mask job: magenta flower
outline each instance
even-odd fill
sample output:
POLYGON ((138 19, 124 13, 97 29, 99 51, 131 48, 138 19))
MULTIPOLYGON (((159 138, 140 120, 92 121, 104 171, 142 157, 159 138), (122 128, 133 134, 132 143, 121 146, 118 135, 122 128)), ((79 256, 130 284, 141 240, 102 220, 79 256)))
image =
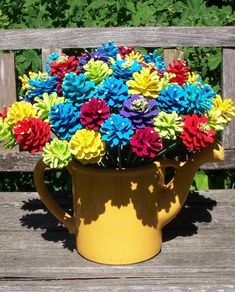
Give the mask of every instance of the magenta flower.
POLYGON ((163 149, 162 140, 160 136, 154 129, 150 127, 147 127, 143 129, 137 129, 130 142, 130 144, 132 147, 132 151, 137 155, 141 157, 152 158, 156 157, 158 153, 159 152, 163 149))
POLYGON ((97 98, 91 98, 89 102, 84 103, 81 108, 80 119, 81 124, 86 127, 86 128, 91 129, 98 131, 101 126, 104 122, 104 120, 110 117, 110 109, 105 100, 97 98))

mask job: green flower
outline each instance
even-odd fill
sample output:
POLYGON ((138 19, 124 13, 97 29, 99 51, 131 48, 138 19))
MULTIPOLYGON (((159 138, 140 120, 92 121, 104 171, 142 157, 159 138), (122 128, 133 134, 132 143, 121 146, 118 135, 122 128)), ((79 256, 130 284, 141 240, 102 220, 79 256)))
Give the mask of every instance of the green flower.
POLYGON ((2 146, 5 148, 12 148, 16 145, 16 141, 14 136, 12 132, 12 128, 9 125, 6 119, 4 121, 1 117, 0 120, 0 142, 5 144, 2 146))
POLYGON ((69 144, 66 140, 60 140, 56 138, 50 142, 46 143, 46 144, 43 150, 43 162, 51 168, 62 168, 68 165, 68 164, 72 158, 70 149, 69 144))
POLYGON ((182 119, 177 113, 173 111, 173 112, 168 114, 168 113, 162 111, 162 112, 159 113, 157 117, 154 118, 154 124, 156 132, 158 132, 162 138, 166 139, 175 140, 177 139, 177 134, 181 133, 183 124, 182 119))
POLYGON ((83 68, 85 69, 85 73, 88 77, 89 79, 93 81, 97 84, 101 83, 106 77, 112 74, 112 69, 109 68, 107 64, 102 61, 98 60, 96 61, 93 59, 91 59, 83 68))
POLYGON ((38 97, 35 97, 34 102, 35 102, 34 107, 38 112, 37 115, 39 117, 43 120, 48 121, 49 119, 49 114, 51 107, 56 105, 60 103, 64 103, 65 101, 64 97, 61 97, 57 96, 57 93, 51 93, 49 96, 48 93, 44 93, 42 99, 38 97))

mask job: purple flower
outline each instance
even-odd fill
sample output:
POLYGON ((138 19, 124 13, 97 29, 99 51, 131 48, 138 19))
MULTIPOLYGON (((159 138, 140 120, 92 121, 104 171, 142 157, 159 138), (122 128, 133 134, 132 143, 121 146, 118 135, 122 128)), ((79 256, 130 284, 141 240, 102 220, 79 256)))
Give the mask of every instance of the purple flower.
POLYGON ((122 110, 120 112, 121 115, 128 118, 132 123, 132 128, 133 130, 138 129, 142 129, 148 126, 152 126, 153 124, 153 117, 157 115, 158 113, 157 109, 156 108, 156 101, 152 99, 148 103, 147 99, 142 96, 136 95, 134 94, 124 102, 123 106, 124 106, 122 110))

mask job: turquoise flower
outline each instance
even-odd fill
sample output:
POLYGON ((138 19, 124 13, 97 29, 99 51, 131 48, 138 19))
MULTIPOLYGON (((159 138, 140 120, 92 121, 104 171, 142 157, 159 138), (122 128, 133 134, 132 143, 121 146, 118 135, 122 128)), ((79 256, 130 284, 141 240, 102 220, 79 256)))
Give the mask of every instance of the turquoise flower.
POLYGON ((106 44, 104 43, 103 42, 102 47, 98 48, 97 47, 97 52, 100 54, 104 54, 108 56, 109 57, 117 58, 116 57, 117 53, 118 55, 119 50, 118 48, 113 41, 110 41, 110 42, 106 44))
POLYGON ((179 114, 184 112, 186 107, 185 94, 186 94, 184 90, 180 86, 175 84, 171 84, 165 88, 160 91, 159 94, 158 98, 156 100, 156 105, 159 110, 169 113, 176 112, 179 114))
POLYGON ((213 89, 208 85, 200 85, 188 83, 186 83, 183 87, 183 89, 186 93, 184 97, 184 104, 185 110, 181 113, 186 114, 203 114, 210 110, 212 107, 213 99, 216 95, 213 89))
POLYGON ((129 119, 121 116, 122 115, 116 114, 112 114, 108 119, 107 118, 101 127, 100 130, 102 136, 102 140, 107 142, 107 144, 111 147, 119 146, 128 144, 133 134, 133 130, 131 128, 132 125, 129 119))
POLYGON ((52 127, 52 131, 62 140, 69 140, 77 130, 82 128, 82 126, 80 122, 79 115, 80 114, 74 106, 70 103, 61 103, 51 107, 51 109, 49 115, 49 122, 52 127))
POLYGON ((164 61, 163 57, 158 55, 157 50, 154 50, 153 53, 148 54, 150 55, 144 55, 144 61, 147 63, 154 63, 156 68, 162 71, 165 71, 166 69, 166 65, 164 61))
POLYGON ((137 60, 132 61, 122 60, 116 60, 112 67, 113 71, 113 76, 119 79, 122 79, 124 82, 128 80, 133 78, 133 73, 138 72, 141 70, 142 66, 143 65, 139 64, 137 60))
POLYGON ((128 97, 128 86, 121 80, 117 79, 114 77, 107 77, 102 83, 100 86, 97 90, 97 97, 104 99, 109 106, 115 108, 121 108, 123 104, 123 103, 128 97))
POLYGON ((57 86, 57 76, 50 76, 46 73, 43 74, 33 79, 29 80, 29 85, 27 93, 24 98, 24 100, 33 103, 36 96, 40 98, 42 98, 43 94, 46 93, 50 94, 57 91, 56 84, 57 86))
POLYGON ((50 65, 49 65, 50 63, 55 61, 60 57, 60 53, 56 52, 54 52, 48 56, 45 63, 46 63, 46 64, 45 68, 46 72, 50 73, 50 65))
POLYGON ((71 102, 73 106, 77 108, 77 110, 79 110, 83 103, 87 101, 94 96, 96 91, 95 86, 95 82, 87 80, 87 76, 85 74, 81 74, 77 75, 75 73, 71 72, 67 74, 66 74, 63 81, 62 85, 63 91, 63 95, 65 98, 67 102, 71 102))

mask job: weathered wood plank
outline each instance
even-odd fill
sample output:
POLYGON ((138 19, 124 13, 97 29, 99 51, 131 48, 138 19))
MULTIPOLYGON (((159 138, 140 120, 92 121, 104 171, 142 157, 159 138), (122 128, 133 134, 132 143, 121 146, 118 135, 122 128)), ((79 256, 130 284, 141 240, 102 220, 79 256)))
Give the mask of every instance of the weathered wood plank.
MULTIPOLYGON (((14 102, 16 101, 16 85, 15 64, 15 57, 13 53, 7 53, 5 54, 0 54, 0 111, 2 111, 4 105, 5 106, 9 106, 14 102)), ((19 149, 17 146, 12 149, 4 149, 1 144, 0 147, 0 153, 14 153, 19 151, 19 149)))
MULTIPOLYGON (((223 97, 231 97, 233 100, 235 105, 235 53, 235 49, 229 48, 228 48, 223 49, 222 77, 222 81, 223 97)), ((225 149, 235 149, 235 119, 233 119, 231 123, 224 129, 223 136, 223 144, 225 149)))
POLYGON ((46 60, 50 54, 55 53, 53 52, 57 52, 61 54, 62 53, 62 49, 58 48, 43 48, 42 51, 42 66, 43 72, 47 71, 45 70, 46 64, 46 60))
POLYGON ((235 47, 235 26, 213 27, 209 27, 131 27, 97 28, 69 28, 47 29, 36 29, 0 30, 0 49, 6 50, 25 49, 35 48, 35 49, 55 47, 64 48, 90 48, 100 46, 102 42, 106 42, 113 40, 119 45, 134 45, 142 47, 165 47, 188 46, 194 47, 201 46, 235 47))
MULTIPOLYGON (((30 154, 26 152, 14 153, 1 153, 0 151, 0 171, 5 172, 13 172, 11 171, 20 172, 29 172, 34 171, 34 168, 37 162, 41 157, 42 153, 30 154)), ((234 169, 235 167, 235 150, 226 150, 225 153, 225 158, 224 162, 218 163, 210 163, 202 165, 201 169, 234 169)))
POLYGON ((167 65, 173 61, 174 59, 179 60, 177 59, 183 60, 183 52, 182 50, 172 49, 164 49, 163 56, 164 56, 164 60, 166 64, 167 65))
POLYGON ((195 292, 214 292, 219 291, 234 292, 235 286, 233 280, 225 278, 213 279, 201 279, 203 280, 188 278, 165 278, 167 277, 159 278, 138 278, 134 277, 131 279, 120 278, 114 279, 99 279, 83 280, 79 279, 69 280, 60 280, 62 279, 46 281, 42 280, 38 281, 27 279, 21 280, 19 284, 16 279, 9 281, 0 281, 0 291, 8 292, 9 291, 19 291, 32 292, 32 286, 34 292, 45 291, 58 291, 69 292, 73 291, 86 292, 90 291, 105 292, 115 291, 116 292, 150 291, 155 292, 159 291, 184 292, 188 291, 195 292))
MULTIPOLYGON (((211 226, 213 221, 217 223, 209 228, 200 228, 203 220, 197 222, 199 228, 195 234, 180 236, 176 230, 164 230, 165 239, 161 253, 151 260, 135 265, 117 266, 99 265, 86 260, 78 255, 74 249, 74 241, 73 236, 59 227, 53 231, 49 231, 45 228, 27 229, 22 220, 24 214, 34 217, 34 224, 42 224, 45 218, 36 216, 45 213, 38 201, 36 193, 0 193, 0 215, 3 219, 2 225, 8 226, 10 218, 17 227, 4 230, 0 228, 0 291, 33 291, 51 291, 169 291, 234 291, 235 285, 234 275, 235 271, 235 252, 233 243, 235 239, 234 224, 225 224, 226 216, 234 220, 234 209, 235 201, 234 190, 212 190, 207 192, 203 191, 197 196, 191 196, 188 201, 199 207, 210 208, 209 198, 218 204, 211 210, 212 216, 212 221, 206 224, 211 226), (218 218, 215 214, 220 213, 219 208, 224 208, 225 217, 218 218)), ((189 218, 185 217, 185 225, 189 218)), ((192 208, 192 204, 188 209, 192 208)))

